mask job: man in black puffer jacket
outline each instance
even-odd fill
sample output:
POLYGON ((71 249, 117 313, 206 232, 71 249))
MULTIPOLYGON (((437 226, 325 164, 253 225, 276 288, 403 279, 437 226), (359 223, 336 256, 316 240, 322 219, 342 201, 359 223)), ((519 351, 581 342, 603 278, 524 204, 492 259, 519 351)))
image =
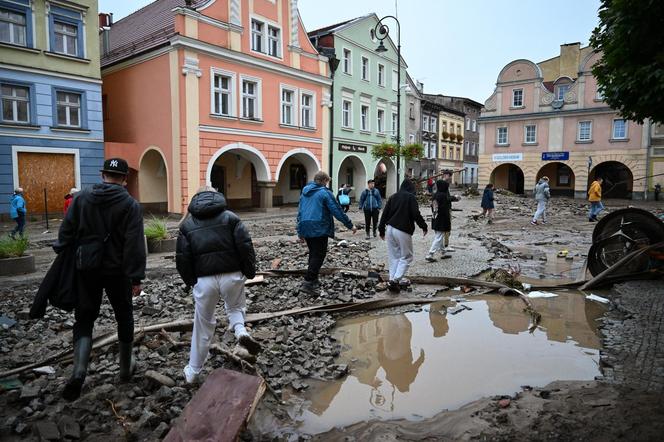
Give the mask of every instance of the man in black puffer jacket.
POLYGON ((407 287, 410 283, 405 275, 413 258, 413 249, 412 238, 415 228, 415 222, 423 231, 423 235, 427 234, 427 225, 420 212, 416 196, 416 187, 410 179, 406 178, 402 183, 398 192, 391 196, 386 205, 378 227, 380 238, 387 241, 387 246, 389 270, 389 276, 388 287, 391 291, 398 292, 401 287, 407 287))
POLYGON ((244 322, 246 302, 244 291, 244 281, 255 277, 255 254, 251 238, 247 230, 237 215, 228 210, 224 195, 210 187, 206 187, 193 196, 188 209, 189 215, 181 224, 177 244, 176 267, 186 285, 194 286, 193 293, 195 304, 194 323, 189 364, 183 369, 187 383, 194 383, 208 355, 209 348, 216 324, 215 307, 221 296, 224 302, 229 324, 240 344, 253 354, 260 352, 260 346, 247 332, 244 322))

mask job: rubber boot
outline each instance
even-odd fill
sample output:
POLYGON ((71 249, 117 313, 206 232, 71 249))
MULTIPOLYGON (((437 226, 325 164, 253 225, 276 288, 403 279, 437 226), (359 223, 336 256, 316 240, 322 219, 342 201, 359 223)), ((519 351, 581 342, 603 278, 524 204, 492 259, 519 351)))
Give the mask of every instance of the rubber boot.
POLYGON ((92 337, 80 337, 74 344, 74 349, 73 356, 74 364, 71 377, 65 386, 62 394, 64 399, 68 401, 79 399, 81 391, 87 372, 88 365, 92 344, 92 337))
POLYGON ((133 354, 133 342, 126 343, 122 342, 119 342, 119 361, 120 369, 119 374, 121 382, 128 382, 131 378, 135 370, 135 360, 133 354))

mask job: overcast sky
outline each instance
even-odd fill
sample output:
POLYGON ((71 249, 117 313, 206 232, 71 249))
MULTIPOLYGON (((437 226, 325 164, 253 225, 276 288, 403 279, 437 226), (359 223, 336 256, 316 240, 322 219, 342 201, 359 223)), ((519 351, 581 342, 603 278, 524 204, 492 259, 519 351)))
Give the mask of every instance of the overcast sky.
MULTIPOLYGON (((513 59, 524 58, 537 62, 559 55, 560 44, 578 42, 586 45, 593 29, 598 23, 597 12, 600 0, 559 0, 553 3, 540 0, 400 0, 398 14, 402 29, 402 55, 408 64, 410 76, 425 83, 425 92, 469 97, 483 104, 493 91, 498 72, 513 59)), ((381 16, 395 14, 395 1, 391 0, 299 0, 299 7, 303 22, 308 31, 373 12, 381 16)), ((115 21, 151 2, 150 0, 100 0, 100 12, 113 12, 115 21)))

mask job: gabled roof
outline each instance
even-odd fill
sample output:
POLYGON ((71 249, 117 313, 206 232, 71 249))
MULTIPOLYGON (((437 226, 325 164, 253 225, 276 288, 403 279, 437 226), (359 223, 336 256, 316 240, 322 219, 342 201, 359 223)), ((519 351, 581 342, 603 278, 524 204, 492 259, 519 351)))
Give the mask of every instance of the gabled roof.
POLYGON ((347 28, 353 24, 364 19, 376 14, 374 13, 368 13, 368 14, 341 22, 314 30, 308 33, 309 38, 314 38, 332 34, 347 28))
MULTIPOLYGON (((109 29, 109 50, 107 54, 102 55, 101 66, 104 67, 154 48, 164 45, 174 35, 175 13, 173 9, 177 7, 185 7, 185 0, 156 0, 115 23, 109 29)), ((193 0, 191 6, 195 7, 207 2, 207 0, 193 0)))

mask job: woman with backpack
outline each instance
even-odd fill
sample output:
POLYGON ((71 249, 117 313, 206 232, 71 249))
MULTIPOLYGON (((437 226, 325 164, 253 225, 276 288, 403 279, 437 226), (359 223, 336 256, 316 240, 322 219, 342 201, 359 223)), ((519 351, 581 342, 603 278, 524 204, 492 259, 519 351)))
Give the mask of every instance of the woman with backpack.
POLYGON ((338 190, 337 200, 342 208, 344 213, 347 213, 349 209, 351 201, 349 195, 353 188, 347 184, 345 184, 338 190))

